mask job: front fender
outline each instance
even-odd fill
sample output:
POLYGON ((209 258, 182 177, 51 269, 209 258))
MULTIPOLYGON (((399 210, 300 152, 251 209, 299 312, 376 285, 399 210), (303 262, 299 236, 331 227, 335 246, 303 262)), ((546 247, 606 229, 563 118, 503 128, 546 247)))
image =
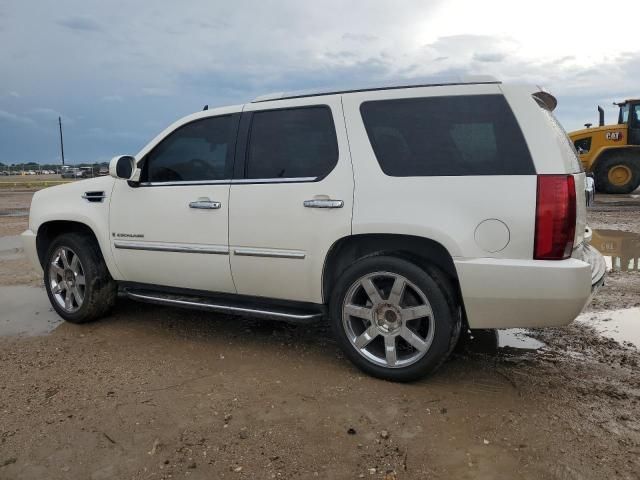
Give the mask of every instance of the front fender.
POLYGON ((29 229, 37 234, 43 225, 55 221, 66 221, 80 223, 91 229, 97 240, 106 264, 113 278, 118 280, 122 278, 113 259, 110 248, 109 217, 109 206, 115 180, 110 177, 101 177, 43 189, 35 193, 31 205, 29 219, 29 229), (83 198, 85 192, 103 191, 106 197, 101 201, 91 202, 83 198))

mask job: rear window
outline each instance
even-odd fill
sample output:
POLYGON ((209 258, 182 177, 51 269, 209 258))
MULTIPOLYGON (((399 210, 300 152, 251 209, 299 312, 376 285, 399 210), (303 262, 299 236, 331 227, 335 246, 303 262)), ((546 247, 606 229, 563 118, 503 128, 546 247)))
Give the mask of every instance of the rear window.
POLYGON ((398 177, 415 176, 507 175, 535 175, 535 168, 521 131, 510 108, 502 95, 473 95, 415 98, 364 102, 361 106, 361 113, 368 136, 380 166, 385 174, 398 177))

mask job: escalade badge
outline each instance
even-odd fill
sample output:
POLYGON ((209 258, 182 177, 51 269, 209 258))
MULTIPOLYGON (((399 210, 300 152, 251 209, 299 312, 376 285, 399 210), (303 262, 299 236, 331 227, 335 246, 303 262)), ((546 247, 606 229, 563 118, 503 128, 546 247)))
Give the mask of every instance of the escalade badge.
POLYGON ((144 238, 144 234, 140 234, 136 233, 135 234, 127 233, 117 233, 113 232, 111 236, 118 238, 144 238))

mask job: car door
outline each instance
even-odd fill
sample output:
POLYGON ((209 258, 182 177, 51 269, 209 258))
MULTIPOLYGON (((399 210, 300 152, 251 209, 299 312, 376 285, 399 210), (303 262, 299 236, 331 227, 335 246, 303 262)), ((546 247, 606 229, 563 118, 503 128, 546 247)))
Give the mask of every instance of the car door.
POLYGON ((144 149, 137 165, 141 169, 139 186, 123 181, 117 181, 112 194, 110 212, 111 246, 117 266, 125 280, 132 282, 207 291, 235 293, 229 262, 228 233, 228 216, 230 179, 232 172, 239 113, 213 114, 197 114, 196 118, 171 127, 169 133, 152 147, 144 149))
POLYGON ((322 303, 322 274, 325 257, 335 241, 351 234, 353 175, 340 96, 320 96, 309 106, 309 99, 292 99, 246 104, 242 116, 236 161, 236 174, 230 192, 230 233, 231 264, 235 284, 239 294, 306 302, 322 303))

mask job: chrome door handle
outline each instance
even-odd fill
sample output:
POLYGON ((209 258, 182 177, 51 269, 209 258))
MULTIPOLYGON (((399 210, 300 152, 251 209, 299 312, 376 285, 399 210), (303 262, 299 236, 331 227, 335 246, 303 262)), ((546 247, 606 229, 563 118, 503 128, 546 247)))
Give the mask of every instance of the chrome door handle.
POLYGON ((311 208, 341 208, 344 206, 344 202, 342 200, 322 199, 315 199, 311 200, 305 200, 303 203, 304 207, 311 208))
POLYGON ((189 203, 189 207, 191 208, 200 209, 220 209, 221 207, 221 203, 216 201, 204 200, 196 200, 198 201, 193 201, 189 203))

